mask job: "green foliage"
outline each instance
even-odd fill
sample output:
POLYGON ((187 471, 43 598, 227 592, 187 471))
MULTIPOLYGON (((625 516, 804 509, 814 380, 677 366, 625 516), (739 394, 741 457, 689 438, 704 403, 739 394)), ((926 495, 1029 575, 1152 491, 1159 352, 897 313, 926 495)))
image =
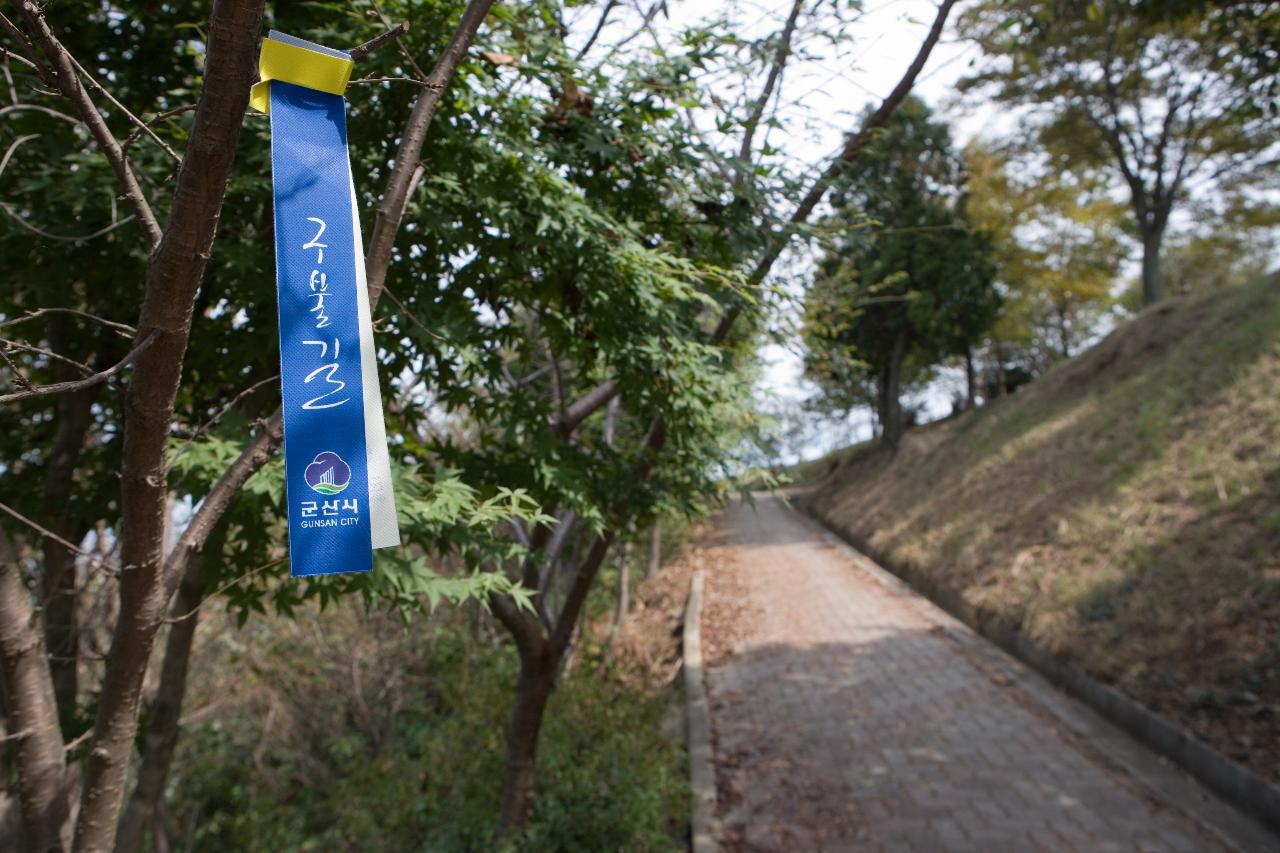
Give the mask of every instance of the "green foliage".
MULTIPOLYGON (((338 613, 324 623, 332 648, 302 642, 290 631, 255 629, 250 661, 235 656, 210 664, 213 677, 223 678, 248 665, 252 673, 221 697, 218 713, 192 726, 185 736, 175 766, 168 820, 176 837, 190 825, 194 850, 491 850, 503 759, 503 734, 516 668, 514 650, 485 646, 454 620, 430 639, 399 633, 373 618, 338 613), (364 711, 344 689, 348 656, 370 668, 363 687, 371 696, 364 711), (378 636, 378 660, 359 656, 371 643, 369 635, 378 636), (263 730, 261 708, 275 706, 274 721, 263 730), (394 671, 393 681, 380 685, 376 679, 383 670, 394 671)), ((535 815, 525 834, 509 849, 527 851, 680 850, 687 812, 683 750, 660 734, 670 700, 587 674, 566 678, 552 699, 540 749, 540 794, 535 815)), ((197 687, 196 704, 220 698, 197 687)))
POLYGON ((1052 169, 1101 170, 1129 194, 1133 231, 1144 247, 1143 298, 1146 303, 1162 297, 1160 250, 1173 210, 1187 200, 1213 194, 1234 182, 1267 179, 1276 161, 1280 111, 1275 110, 1274 48, 1280 16, 1255 4, 1240 4, 1234 11, 1194 2, 1155 4, 1115 0, 983 0, 961 16, 960 30, 979 44, 988 58, 963 85, 992 94, 999 102, 1020 108, 1027 141, 1043 150, 1052 169))
POLYGON ((964 192, 964 164, 952 147, 948 126, 933 119, 926 105, 913 98, 903 105, 859 160, 834 199, 838 212, 830 226, 839 229, 819 264, 819 271, 805 303, 806 374, 817 382, 829 406, 839 409, 874 398, 883 424, 897 405, 904 371, 908 383, 947 356, 961 354, 980 339, 993 320, 1000 301, 992 284, 995 272, 989 238, 971 227, 964 192))
POLYGON ((1057 360, 1071 356, 1088 337, 1105 311, 1111 307, 1113 285, 1127 253, 1124 207, 1107 195, 1107 185, 1093 172, 1076 173, 1053 170, 1045 174, 995 148, 976 143, 967 147, 969 212, 975 227, 990 238, 996 253, 1003 304, 992 334, 1000 351, 996 357, 1022 365, 1039 374, 1057 360))
MULTIPOLYGON (((754 425, 740 373, 750 357, 706 345, 705 317, 727 304, 744 305, 747 339, 758 302, 731 270, 759 231, 751 216, 706 220, 695 205, 720 191, 719 155, 701 141, 682 112, 700 98, 693 80, 721 50, 722 33, 702 32, 665 54, 623 54, 605 66, 580 67, 564 43, 555 3, 497 7, 440 103, 423 156, 427 174, 410 203, 375 322, 388 429, 406 543, 400 554, 380 554, 373 578, 285 582, 280 463, 272 462, 243 489, 223 524, 221 550, 207 549, 210 577, 240 611, 291 611, 302 599, 353 593, 428 606, 461 593, 436 575, 471 577, 469 593, 484 596, 520 551, 510 527, 567 506, 598 527, 611 507, 624 506, 644 520, 661 507, 691 509, 719 493, 754 425), (568 444, 550 425, 561 407, 612 376, 619 381, 624 408, 614 444, 605 446, 598 415, 568 444), (667 422, 670 449, 646 484, 630 476, 645 429, 658 416, 667 422), (481 50, 506 50, 516 63, 496 66, 481 50)), ((277 402, 268 122, 248 115, 210 264, 199 293, 175 420, 174 481, 180 504, 197 504, 277 402)), ((149 116, 191 103, 198 88, 206 2, 152 10, 68 1, 49 11, 61 39, 137 114, 149 116)), ((32 76, 14 64, 14 91, 32 105, 2 117, 0 146, 37 133, 14 149, 6 174, 9 224, 19 217, 44 231, 87 233, 113 221, 115 180, 89 137, 49 112, 66 105, 31 88, 32 76)), ((12 274, 0 301, 0 317, 46 306, 71 306, 126 324, 136 320, 146 250, 136 227, 126 222, 102 236, 69 242, 40 236, 22 226, 0 228, 0 261, 12 274)), ((351 149, 360 209, 368 226, 418 88, 394 46, 362 58, 356 75, 389 80, 354 84, 348 92, 351 149)), ((67 526, 74 532, 117 519, 121 388, 115 382, 99 389, 68 510, 67 526)), ((40 519, 39 488, 51 456, 61 400, 43 397, 20 404, 0 447, 0 481, 19 511, 40 519)), ((372 3, 276 6, 267 25, 335 46, 354 45, 382 32, 372 3)), ((128 351, 127 337, 83 319, 52 315, 20 327, 30 341, 91 364, 110 364, 128 351)), ((379 5, 388 19, 414 22, 403 44, 423 64, 438 56, 464 5, 457 0, 379 5)), ((145 137, 131 144, 130 157, 163 221, 173 163, 145 137)), ((67 377, 56 360, 15 352, 24 374, 36 385, 67 377)), ((157 133, 181 151, 192 117, 182 112, 157 124, 157 133)), ((127 120, 109 110, 118 137, 129 134, 127 120)))

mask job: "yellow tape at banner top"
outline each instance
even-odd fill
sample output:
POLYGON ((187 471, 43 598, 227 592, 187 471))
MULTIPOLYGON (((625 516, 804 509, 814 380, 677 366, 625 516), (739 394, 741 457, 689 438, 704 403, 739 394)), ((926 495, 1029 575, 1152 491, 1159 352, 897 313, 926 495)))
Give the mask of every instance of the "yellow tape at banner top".
POLYGON ((341 95, 345 92, 354 64, 351 59, 319 52, 272 38, 263 40, 259 63, 261 81, 252 87, 250 105, 261 112, 268 113, 270 104, 269 85, 271 80, 278 80, 333 94, 341 95))

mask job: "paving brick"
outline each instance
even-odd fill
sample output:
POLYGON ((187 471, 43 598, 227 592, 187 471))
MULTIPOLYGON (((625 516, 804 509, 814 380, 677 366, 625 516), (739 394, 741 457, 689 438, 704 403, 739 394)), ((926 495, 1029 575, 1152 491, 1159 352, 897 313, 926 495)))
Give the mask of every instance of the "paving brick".
POLYGON ((759 513, 737 504, 726 512, 717 546, 728 558, 712 561, 707 608, 717 607, 717 583, 741 592, 749 601, 735 602, 740 636, 729 656, 711 661, 708 674, 715 737, 723 847, 728 850, 975 851, 1200 851, 1222 849, 1182 814, 1154 802, 1060 732, 1045 716, 1034 712, 1016 684, 997 684, 934 625, 919 598, 885 588, 845 553, 829 546, 814 526, 769 497, 758 501, 759 513))

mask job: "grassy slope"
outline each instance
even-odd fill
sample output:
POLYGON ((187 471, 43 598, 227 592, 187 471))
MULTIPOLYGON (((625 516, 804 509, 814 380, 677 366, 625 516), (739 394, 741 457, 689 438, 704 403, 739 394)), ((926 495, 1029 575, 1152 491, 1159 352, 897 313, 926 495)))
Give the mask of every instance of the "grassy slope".
POLYGON ((983 616, 1010 625, 1187 728, 1272 781, 1280 780, 1280 283, 1274 278, 1207 297, 1158 305, 1018 394, 971 414, 910 432, 896 458, 869 446, 844 452, 809 472, 820 486, 812 501, 816 511, 892 564, 909 565, 964 596, 983 616))

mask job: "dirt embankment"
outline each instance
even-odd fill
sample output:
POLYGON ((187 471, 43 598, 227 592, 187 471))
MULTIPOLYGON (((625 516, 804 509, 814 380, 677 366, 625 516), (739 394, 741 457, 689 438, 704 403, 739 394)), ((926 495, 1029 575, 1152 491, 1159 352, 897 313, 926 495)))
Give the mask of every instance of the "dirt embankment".
POLYGON ((1270 781, 1280 781, 1280 392, 1280 285, 1275 279, 1197 299, 1172 301, 1146 312, 1076 359, 1065 363, 1022 392, 967 415, 910 432, 896 456, 868 447, 816 464, 812 509, 890 564, 908 568, 966 600, 982 618, 1016 630, 1175 721, 1270 781))

